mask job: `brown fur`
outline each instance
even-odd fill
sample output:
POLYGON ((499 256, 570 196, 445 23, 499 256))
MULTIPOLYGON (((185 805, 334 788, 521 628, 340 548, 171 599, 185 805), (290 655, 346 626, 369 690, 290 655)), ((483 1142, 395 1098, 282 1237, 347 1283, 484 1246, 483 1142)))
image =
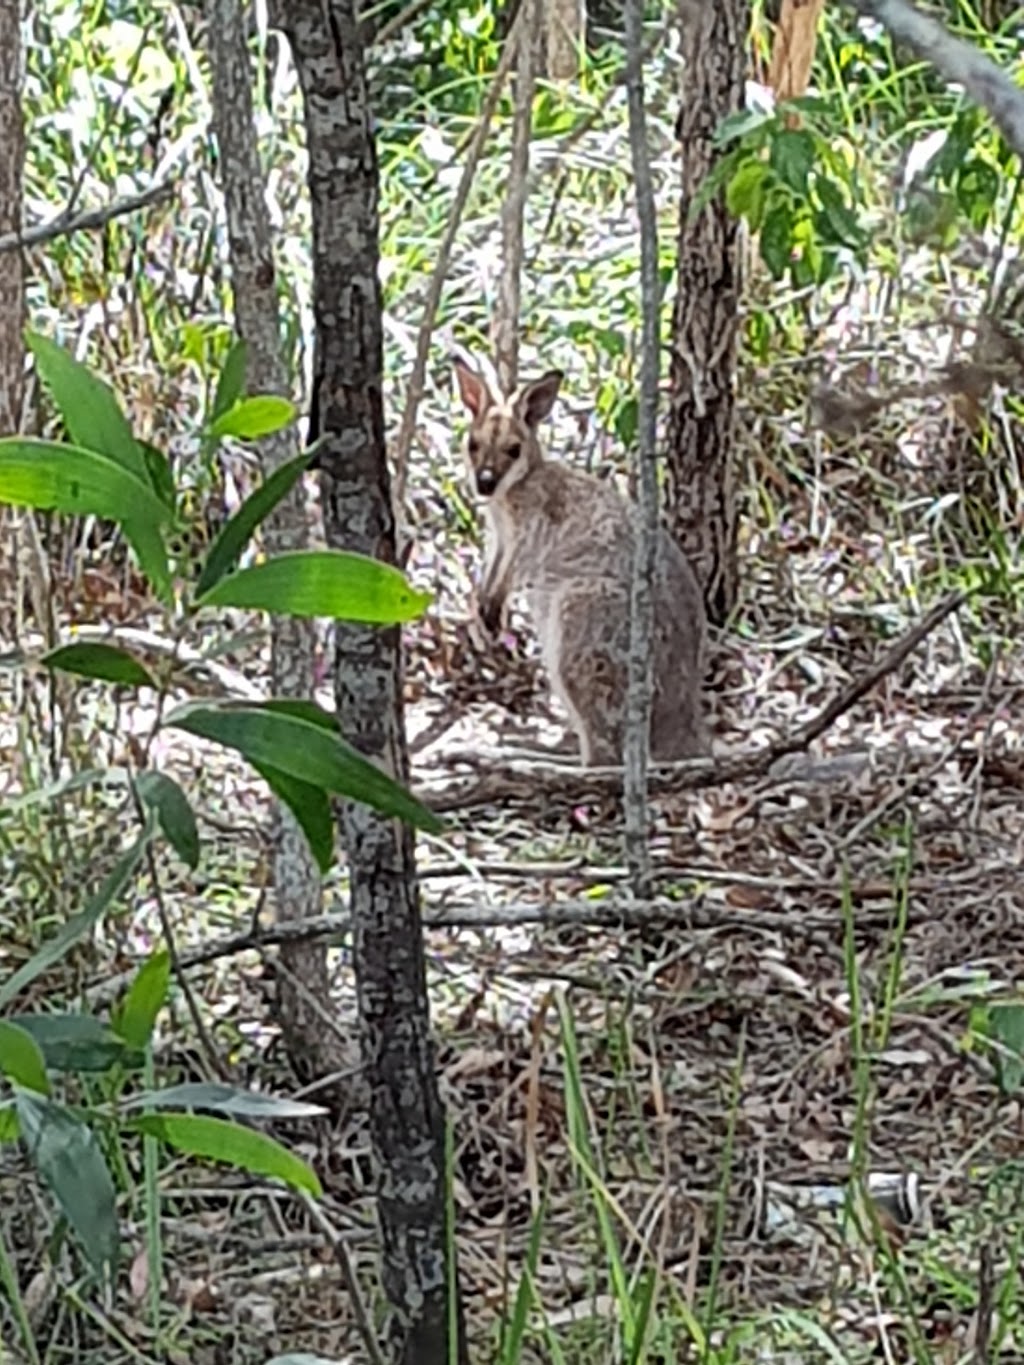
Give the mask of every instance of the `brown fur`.
MULTIPOLYGON (((584 764, 621 764, 627 687, 631 580, 636 528, 636 509, 608 484, 544 457, 535 428, 551 412, 563 375, 553 370, 504 399, 497 399, 480 376, 457 362, 455 367, 460 395, 472 418, 466 457, 476 492, 484 499, 488 536, 479 600, 481 620, 492 631, 502 621, 509 595, 524 590, 554 689, 568 710, 584 764)), ((659 537, 651 663, 653 689, 650 740, 651 758, 666 761, 708 752, 701 700, 706 633, 703 601, 690 565, 664 530, 659 537)))

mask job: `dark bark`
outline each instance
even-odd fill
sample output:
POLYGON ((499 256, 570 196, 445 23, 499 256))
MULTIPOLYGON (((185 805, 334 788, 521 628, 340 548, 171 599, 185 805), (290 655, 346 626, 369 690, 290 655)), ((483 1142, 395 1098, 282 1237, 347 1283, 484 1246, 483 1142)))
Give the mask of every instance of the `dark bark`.
POLYGON ((684 45, 684 86, 677 128, 681 149, 681 199, 676 292, 673 314, 671 369, 671 406, 666 466, 668 515, 673 533, 690 558, 701 583, 711 621, 723 623, 736 601, 738 582, 736 555, 737 515, 733 443, 735 358, 740 286, 736 220, 729 215, 721 193, 691 219, 691 203, 719 156, 712 139, 721 119, 742 106, 746 42, 750 17, 750 0, 723 0, 713 5, 697 0, 680 0, 684 45))
MULTIPOLYGON (((325 529, 330 544, 394 562, 396 549, 382 406, 382 328, 378 262, 378 171, 353 0, 301 0, 283 8, 305 101, 312 221, 316 338, 310 436, 321 435, 325 529)), ((383 1285, 393 1309, 387 1340, 394 1360, 412 1365, 448 1362, 448 1306, 446 1260, 445 1127, 435 1071, 413 837, 409 828, 353 803, 344 803, 342 820, 349 865, 355 963, 366 1079, 370 1092, 370 1128, 377 1168, 383 1285)), ((409 775, 403 723, 400 631, 338 624, 335 693, 340 724, 348 740, 403 782, 409 775)))
MULTIPOLYGON (((272 234, 254 124, 251 65, 241 0, 208 0, 208 41, 213 81, 213 109, 221 180, 226 202, 230 259, 238 335, 246 341, 248 392, 292 395, 282 353, 272 234)), ((343 1071, 352 1064, 338 1034, 324 1028, 321 1012, 331 995, 324 948, 310 943, 282 948, 277 1007, 285 1045, 302 1081, 343 1071)), ((278 803, 275 810, 273 861, 276 918, 282 921, 301 919, 320 913, 320 879, 305 838, 289 812, 278 803)), ((309 620, 278 616, 271 623, 271 687, 275 696, 310 698, 314 687, 314 626, 309 620)), ((309 537, 300 484, 265 523, 262 534, 269 553, 306 548, 309 537)), ((260 462, 266 475, 298 452, 294 429, 269 436, 259 443, 260 462)), ((350 1092, 347 1085, 342 1095, 320 1095, 338 1109, 350 1092)))
MULTIPOLYGON (((19 0, 0 0, 0 237, 22 230, 24 137, 21 103, 21 45, 19 0)), ((23 251, 16 248, 0 254, 0 436, 16 433, 20 428, 23 391, 24 355, 23 329, 25 312, 23 251)), ((19 523, 26 514, 5 506, 0 513, 0 638, 13 639, 18 625, 18 599, 22 592, 19 564, 19 523)))

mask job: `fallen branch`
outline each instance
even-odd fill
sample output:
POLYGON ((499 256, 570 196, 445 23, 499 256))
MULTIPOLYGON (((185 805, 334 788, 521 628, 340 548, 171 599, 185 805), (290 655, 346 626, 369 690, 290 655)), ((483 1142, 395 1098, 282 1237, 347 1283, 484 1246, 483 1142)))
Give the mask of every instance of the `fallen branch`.
POLYGON ((24 230, 20 233, 10 233, 0 237, 0 252, 12 251, 20 247, 32 246, 81 231, 99 229, 115 219, 168 200, 173 196, 177 183, 171 180, 156 184, 138 194, 115 200, 107 205, 73 214, 64 211, 49 221, 24 230))
MULTIPOLYGON (((801 933, 814 929, 836 929, 836 912, 818 914, 736 907, 710 902, 699 896, 687 902, 667 897, 641 901, 623 898, 550 902, 519 902, 497 905, 470 905, 423 909, 424 930, 445 928, 483 930, 531 926, 635 927, 650 923, 671 923, 698 930, 731 927, 748 932, 801 933)), ((349 914, 327 914, 300 921, 283 922, 214 939, 178 951, 182 969, 286 943, 320 940, 343 940, 352 933, 349 914)), ((90 1005, 109 1004, 134 981, 135 967, 87 988, 85 994, 90 1005)), ((857 907, 857 927, 890 925, 892 917, 891 903, 886 902, 875 911, 857 907)), ((923 917, 934 913, 923 895, 911 907, 911 915, 917 905, 923 917)))
MULTIPOLYGON (((922 641, 967 600, 964 592, 956 591, 943 598, 891 646, 876 664, 841 690, 819 713, 788 736, 753 752, 730 758, 690 760, 670 765, 650 765, 649 780, 651 793, 704 788, 764 777, 784 758, 803 752, 884 678, 897 670, 922 641)), ((618 767, 572 768, 559 764, 544 768, 539 764, 529 772, 530 800, 557 798, 574 804, 592 797, 617 798, 623 777, 618 767)), ((489 804, 509 795, 509 777, 500 771, 450 785, 442 792, 420 792, 420 796, 434 811, 451 811, 489 804)))

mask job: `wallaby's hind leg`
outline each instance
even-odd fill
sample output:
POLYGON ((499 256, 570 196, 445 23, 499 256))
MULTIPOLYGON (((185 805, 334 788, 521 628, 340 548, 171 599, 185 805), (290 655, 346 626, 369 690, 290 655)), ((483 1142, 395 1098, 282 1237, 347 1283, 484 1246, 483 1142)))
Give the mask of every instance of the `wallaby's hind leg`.
POLYGON ((580 745, 581 761, 584 766, 610 766, 621 765, 627 677, 627 619, 618 593, 584 591, 566 591, 559 601, 557 643, 551 669, 553 685, 568 709, 580 745))

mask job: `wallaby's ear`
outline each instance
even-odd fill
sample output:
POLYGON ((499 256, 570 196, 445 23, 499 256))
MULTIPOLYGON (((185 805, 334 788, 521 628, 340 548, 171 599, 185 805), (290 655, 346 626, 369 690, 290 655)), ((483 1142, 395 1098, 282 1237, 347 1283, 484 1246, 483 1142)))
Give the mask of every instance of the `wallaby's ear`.
POLYGON ((540 378, 524 386, 516 398, 515 409, 520 418, 531 428, 537 426, 551 411, 564 378, 563 371, 552 370, 547 372, 540 378))
POLYGON ((494 403, 494 399, 484 379, 456 358, 453 363, 462 402, 477 421, 494 403))

